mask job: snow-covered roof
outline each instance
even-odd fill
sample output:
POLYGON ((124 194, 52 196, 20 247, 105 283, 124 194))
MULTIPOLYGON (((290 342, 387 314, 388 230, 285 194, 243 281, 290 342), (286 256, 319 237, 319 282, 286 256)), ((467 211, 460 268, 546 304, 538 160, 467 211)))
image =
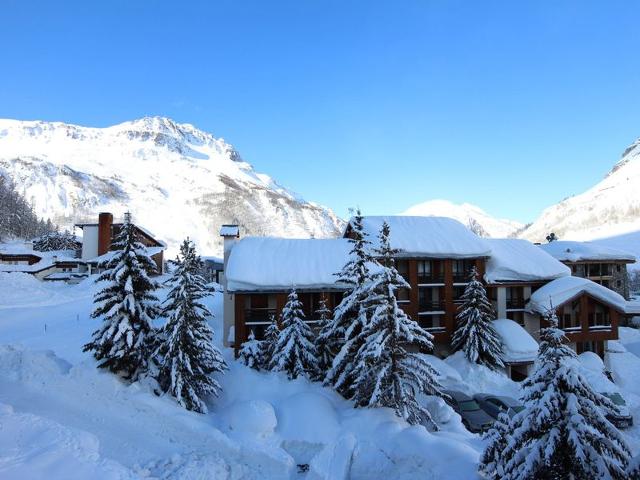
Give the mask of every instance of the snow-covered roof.
POLYGON ((491 323, 503 342, 504 361, 509 363, 530 362, 534 361, 538 352, 538 343, 524 328, 514 321, 509 319, 497 319, 491 323))
MULTIPOLYGON (((412 256, 438 258, 472 258, 489 256, 491 248, 486 241, 473 233, 461 223, 451 218, 439 217, 404 216, 364 216, 363 221, 363 229, 369 235, 369 239, 375 247, 377 243, 377 237, 384 222, 388 222, 390 229, 390 241, 392 248, 400 250, 399 256, 412 256)), ((345 233, 348 231, 353 220, 352 218, 346 228, 345 233)))
POLYGON ((535 291, 532 295, 526 307, 528 311, 544 314, 552 308, 557 308, 573 298, 585 293, 625 313, 628 302, 619 294, 609 289, 590 280, 584 278, 572 276, 568 276, 554 280, 535 291))
POLYGON ((516 281, 545 281, 568 276, 572 273, 569 268, 527 240, 517 239, 486 239, 491 248, 491 255, 486 264, 485 280, 489 283, 516 281))
POLYGON ((347 260, 351 246, 347 239, 291 239, 264 237, 247 237, 242 239, 234 246, 229 257, 226 271, 227 287, 230 291, 255 290, 279 290, 292 288, 337 288, 335 273, 341 270, 347 260))
POLYGON ((555 258, 561 261, 573 262, 588 261, 613 261, 615 260, 629 262, 636 262, 635 256, 628 252, 592 242, 566 241, 554 241, 549 243, 540 245, 540 248, 547 252, 555 258))
POLYGON ((29 255, 37 257, 39 260, 31 265, 21 264, 17 265, 0 263, 0 271, 5 272, 16 272, 33 273, 40 272, 59 263, 73 263, 80 264, 84 262, 74 256, 75 252, 71 250, 48 251, 44 252, 39 251, 35 251, 23 242, 13 242, 0 244, 0 256, 8 255, 13 256, 25 256, 29 255))
POLYGON ((220 236, 226 237, 224 236, 238 237, 239 235, 239 226, 237 225, 222 225, 220 229, 220 236))

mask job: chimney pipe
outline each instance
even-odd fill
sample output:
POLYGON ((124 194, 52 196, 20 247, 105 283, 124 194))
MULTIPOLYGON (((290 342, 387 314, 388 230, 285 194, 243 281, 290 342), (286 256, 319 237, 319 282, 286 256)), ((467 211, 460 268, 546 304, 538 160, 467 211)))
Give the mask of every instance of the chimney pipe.
POLYGON ((109 251, 111 246, 113 215, 108 212, 103 212, 99 214, 98 229, 98 256, 103 255, 109 251))

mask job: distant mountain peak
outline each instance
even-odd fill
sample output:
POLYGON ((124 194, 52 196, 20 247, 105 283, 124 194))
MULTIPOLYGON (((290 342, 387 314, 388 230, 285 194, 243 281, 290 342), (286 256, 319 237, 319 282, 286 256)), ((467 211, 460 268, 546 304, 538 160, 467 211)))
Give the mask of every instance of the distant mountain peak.
POLYGON ((523 225, 517 221, 495 218, 477 206, 469 203, 456 204, 447 200, 439 199, 434 199, 412 206, 401 215, 429 216, 440 216, 452 218, 459 221, 464 224, 478 235, 486 237, 507 237, 516 233, 523 225))
POLYGON ((219 223, 240 223, 244 235, 307 236, 324 237, 338 235, 343 223, 332 211, 305 200, 278 184, 268 175, 256 172, 250 164, 244 162, 232 145, 190 124, 176 122, 168 117, 150 116, 103 128, 86 127, 58 122, 0 120, 0 174, 13 178, 39 215, 68 227, 79 221, 94 219, 99 211, 111 211, 118 216, 127 210, 132 211, 140 224, 152 229, 174 249, 184 237, 189 236, 197 242, 204 253, 220 254, 221 240, 217 234, 219 223))

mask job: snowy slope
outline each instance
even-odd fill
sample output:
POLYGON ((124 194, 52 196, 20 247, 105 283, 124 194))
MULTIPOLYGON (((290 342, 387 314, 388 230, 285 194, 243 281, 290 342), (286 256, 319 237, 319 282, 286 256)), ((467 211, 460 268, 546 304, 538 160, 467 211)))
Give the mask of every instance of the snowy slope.
POLYGON ((133 214, 135 221, 148 228, 174 248, 188 234, 205 253, 217 254, 221 252, 218 230, 221 223, 241 223, 243 234, 307 237, 323 237, 336 235, 343 223, 330 210, 305 201, 279 185, 267 175, 256 173, 228 143, 188 124, 179 124, 167 118, 148 117, 105 128, 90 128, 56 122, 0 120, 0 175, 9 175, 34 206, 37 214, 65 225, 80 221, 95 221, 99 211, 111 211, 119 219, 128 208, 133 214))
POLYGON ((431 200, 426 202, 415 205, 406 210, 402 215, 417 216, 441 216, 456 219, 473 230, 476 234, 486 237, 497 237, 502 238, 510 236, 523 227, 523 224, 515 221, 495 218, 477 206, 468 203, 456 204, 446 200, 431 200))
MULTIPOLYGON (((205 300, 216 316, 210 320, 218 343, 231 369, 219 379, 224 390, 219 398, 210 400, 209 414, 201 415, 181 409, 171 397, 154 395, 148 386, 138 383, 130 385, 107 372, 97 370, 95 360, 81 349, 99 322, 89 318, 92 293, 97 289, 91 279, 74 286, 43 283, 28 275, 0 273, 0 473, 0 479, 67 480, 91 478, 95 480, 136 479, 304 480, 435 479, 474 479, 482 439, 465 431, 458 416, 439 399, 431 399, 440 406, 433 411, 443 429, 433 434, 422 427, 410 426, 396 417, 390 409, 358 409, 331 390, 301 378, 290 382, 284 374, 253 371, 234 359, 232 351, 221 346, 222 301, 220 293, 205 300), (309 464, 309 472, 298 472, 297 464, 309 464)), ((505 377, 494 374, 500 385, 517 386, 505 377)), ((471 388, 464 384, 457 387, 467 391, 471 388)))
MULTIPOLYGON (((566 199, 544 210, 538 219, 519 236, 534 241, 543 241, 549 232, 554 232, 562 240, 589 240, 617 235, 640 230, 640 138, 625 150, 621 159, 614 166, 604 179, 586 192, 566 199)), ((629 250, 624 244, 619 247, 629 250)))

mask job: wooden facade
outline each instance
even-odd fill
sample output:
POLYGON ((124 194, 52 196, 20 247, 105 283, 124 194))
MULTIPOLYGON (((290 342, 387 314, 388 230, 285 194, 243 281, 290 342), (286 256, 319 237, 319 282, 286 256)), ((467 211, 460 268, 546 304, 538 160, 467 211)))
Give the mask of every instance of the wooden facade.
MULTIPOLYGON (((410 290, 397 292, 398 303, 408 316, 417 321, 421 326, 434 335, 434 343, 448 345, 454 331, 459 298, 468 282, 471 267, 476 267, 480 279, 485 273, 485 258, 459 259, 410 258, 397 258, 396 267, 410 285, 410 290)), ((247 339, 252 328, 257 338, 261 338, 271 315, 278 319, 287 299, 288 291, 273 291, 271 292, 235 292, 235 319, 234 326, 236 347, 247 339)), ((298 295, 303 307, 307 320, 313 322, 319 299, 324 298, 329 309, 336 308, 342 297, 342 291, 335 290, 299 290, 298 295)))

